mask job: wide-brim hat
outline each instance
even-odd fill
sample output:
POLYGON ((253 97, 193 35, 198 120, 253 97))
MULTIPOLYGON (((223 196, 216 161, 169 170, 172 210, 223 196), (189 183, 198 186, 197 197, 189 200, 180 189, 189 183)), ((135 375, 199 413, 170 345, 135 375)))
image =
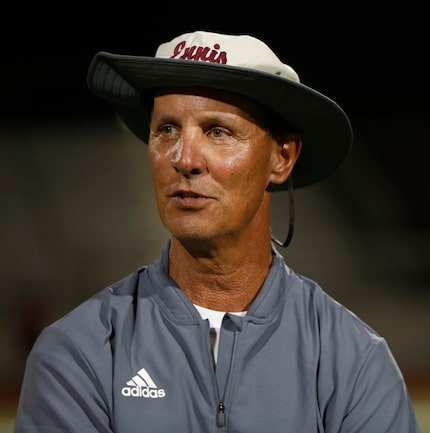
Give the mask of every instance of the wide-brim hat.
MULTIPOLYGON (((297 74, 291 67, 283 63, 263 41, 247 35, 232 35, 199 31, 185 34, 159 46, 155 57, 124 55, 102 52, 97 53, 92 60, 88 73, 88 84, 90 91, 110 102, 128 128, 144 142, 148 142, 151 104, 154 89, 166 87, 206 87, 236 93, 254 101, 284 122, 288 132, 292 130, 301 132, 303 141, 302 149, 292 173, 294 188, 310 185, 325 178, 339 167, 349 153, 352 145, 352 129, 349 119, 340 106, 328 97, 301 83, 297 74)), ((286 184, 277 185, 275 189, 286 189, 286 184)))

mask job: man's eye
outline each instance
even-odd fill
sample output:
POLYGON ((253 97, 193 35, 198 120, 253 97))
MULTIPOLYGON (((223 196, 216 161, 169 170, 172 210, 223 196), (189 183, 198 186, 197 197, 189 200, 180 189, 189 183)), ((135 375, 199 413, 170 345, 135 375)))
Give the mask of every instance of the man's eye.
POLYGON ((225 131, 223 129, 219 128, 213 128, 210 132, 211 135, 215 137, 221 137, 225 135, 225 131))
POLYGON ((165 124, 167 125, 162 125, 160 128, 160 130, 163 134, 167 134, 168 135, 173 133, 173 125, 169 124, 165 124))

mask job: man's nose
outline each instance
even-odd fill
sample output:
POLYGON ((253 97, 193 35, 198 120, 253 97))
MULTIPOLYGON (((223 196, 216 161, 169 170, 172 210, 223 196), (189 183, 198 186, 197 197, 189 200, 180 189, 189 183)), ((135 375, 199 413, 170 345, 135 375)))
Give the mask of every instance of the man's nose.
POLYGON ((173 167, 179 172, 186 176, 202 174, 205 171, 206 163, 203 153, 203 137, 195 131, 193 132, 183 131, 180 141, 178 141, 176 151, 173 158, 173 167))

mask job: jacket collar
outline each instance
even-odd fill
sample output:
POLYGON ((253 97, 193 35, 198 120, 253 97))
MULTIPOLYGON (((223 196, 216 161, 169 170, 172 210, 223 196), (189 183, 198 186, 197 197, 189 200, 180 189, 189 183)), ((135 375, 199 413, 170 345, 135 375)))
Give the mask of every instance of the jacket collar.
MULTIPOLYGON (((157 300, 163 309, 176 320, 189 320, 200 319, 200 315, 190 300, 178 286, 174 280, 170 277, 168 272, 169 266, 169 260, 170 240, 168 240, 163 249, 160 258, 151 265, 146 268, 141 288, 151 286, 153 295, 157 300)), ((264 320, 269 318, 276 311, 278 306, 282 305, 281 300, 287 293, 292 283, 292 273, 286 264, 283 257, 273 245, 272 250, 273 259, 266 279, 256 298, 248 310, 247 316, 244 318, 251 319, 264 320)))

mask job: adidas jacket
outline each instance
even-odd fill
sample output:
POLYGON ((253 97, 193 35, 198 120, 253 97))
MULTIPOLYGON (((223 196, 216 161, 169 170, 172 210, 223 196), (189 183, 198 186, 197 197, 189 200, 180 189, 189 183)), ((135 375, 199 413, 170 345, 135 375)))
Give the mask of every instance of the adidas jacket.
POLYGON ((402 376, 384 340, 353 314, 331 298, 314 282, 296 274, 286 266, 282 257, 275 251, 272 265, 265 284, 244 318, 227 314, 223 321, 216 369, 211 354, 208 322, 202 319, 190 301, 168 276, 168 243, 159 260, 98 293, 42 332, 29 355, 16 418, 15 433, 105 433, 209 433, 213 432, 248 433, 415 433, 419 431, 402 376))

